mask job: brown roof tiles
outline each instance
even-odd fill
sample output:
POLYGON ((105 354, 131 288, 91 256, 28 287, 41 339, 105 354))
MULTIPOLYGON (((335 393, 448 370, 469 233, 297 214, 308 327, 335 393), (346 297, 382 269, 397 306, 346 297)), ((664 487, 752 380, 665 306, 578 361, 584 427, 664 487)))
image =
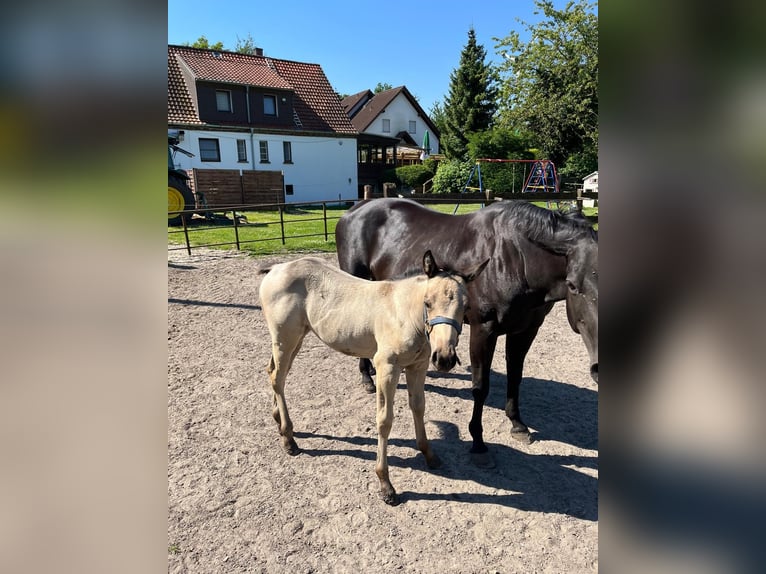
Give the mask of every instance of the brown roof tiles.
POLYGON ((168 45, 168 122, 173 123, 202 124, 194 104, 194 98, 190 91, 194 89, 184 77, 183 65, 195 79, 290 90, 294 92, 294 110, 298 118, 295 129, 299 130, 353 134, 357 132, 342 107, 336 94, 319 65, 223 51, 219 52, 181 46, 168 45))

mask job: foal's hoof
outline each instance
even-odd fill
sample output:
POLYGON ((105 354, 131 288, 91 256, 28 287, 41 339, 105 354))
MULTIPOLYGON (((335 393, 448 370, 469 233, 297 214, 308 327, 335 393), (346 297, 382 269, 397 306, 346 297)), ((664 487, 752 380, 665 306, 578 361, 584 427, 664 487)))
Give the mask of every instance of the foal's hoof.
POLYGON ((437 455, 433 454, 430 458, 426 458, 426 462, 428 467, 431 469, 436 469, 441 467, 442 465, 442 461, 437 455))
POLYGON ((471 460, 474 465, 480 468, 484 469, 488 469, 495 468, 496 464, 493 458, 489 452, 471 452, 471 460))
POLYGON ((401 502, 398 495, 393 489, 390 491, 380 491, 380 498, 387 504, 391 506, 396 506, 401 502))
POLYGON ((300 454, 301 450, 298 446, 294 439, 284 440, 283 447, 286 453, 291 456, 295 456, 300 454))

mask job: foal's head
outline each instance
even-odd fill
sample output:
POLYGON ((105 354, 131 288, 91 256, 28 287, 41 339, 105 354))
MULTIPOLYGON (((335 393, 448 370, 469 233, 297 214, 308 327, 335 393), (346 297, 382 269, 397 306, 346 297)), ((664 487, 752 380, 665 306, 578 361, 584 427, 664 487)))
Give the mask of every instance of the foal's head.
POLYGON ((423 260, 423 269, 428 278, 424 302, 424 318, 432 352, 431 361, 435 368, 442 372, 447 372, 453 368, 458 360, 455 348, 461 331, 468 298, 466 285, 480 274, 488 263, 489 259, 478 265, 472 270, 465 274, 438 268, 430 250, 425 253, 423 260))

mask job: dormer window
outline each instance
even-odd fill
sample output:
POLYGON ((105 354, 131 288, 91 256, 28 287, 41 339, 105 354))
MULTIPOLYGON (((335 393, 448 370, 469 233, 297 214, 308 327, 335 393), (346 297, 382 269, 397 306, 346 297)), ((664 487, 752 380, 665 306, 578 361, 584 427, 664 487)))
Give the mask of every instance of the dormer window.
POLYGON ((276 96, 270 95, 263 95, 264 116, 277 116, 277 105, 276 96))
POLYGON ((227 90, 216 90, 216 99, 217 111, 222 112, 232 112, 232 108, 231 91, 227 90))

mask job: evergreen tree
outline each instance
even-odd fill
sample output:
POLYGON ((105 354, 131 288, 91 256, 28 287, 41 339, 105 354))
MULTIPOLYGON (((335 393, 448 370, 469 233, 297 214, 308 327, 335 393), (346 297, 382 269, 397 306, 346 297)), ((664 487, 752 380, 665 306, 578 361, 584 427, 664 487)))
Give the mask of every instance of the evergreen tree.
POLYGON ((451 72, 449 93, 445 99, 444 109, 445 123, 441 143, 447 157, 464 160, 468 158, 468 134, 487 130, 492 124, 496 108, 497 89, 494 70, 489 64, 485 64, 486 50, 477 43, 474 29, 470 28, 468 34, 468 42, 462 50, 459 67, 451 72))

